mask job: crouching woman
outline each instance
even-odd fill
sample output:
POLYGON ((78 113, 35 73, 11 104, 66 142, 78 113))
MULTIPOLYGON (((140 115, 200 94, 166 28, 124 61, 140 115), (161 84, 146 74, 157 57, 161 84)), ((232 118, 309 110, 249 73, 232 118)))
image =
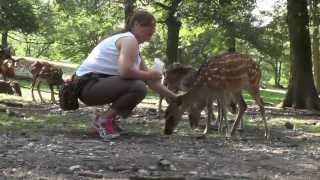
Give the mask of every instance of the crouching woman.
POLYGON ((93 76, 93 80, 87 82, 82 89, 79 96, 80 100, 87 105, 91 106, 111 104, 109 110, 97 116, 93 123, 94 127, 103 140, 109 140, 120 136, 120 130, 114 121, 120 117, 128 117, 132 110, 145 98, 147 91, 146 85, 156 92, 165 97, 170 98, 174 98, 177 96, 160 83, 162 76, 160 72, 148 69, 144 61, 140 55, 139 46, 143 43, 150 40, 155 31, 155 17, 147 11, 139 10, 134 13, 129 21, 125 31, 108 37, 100 42, 91 52, 85 60, 76 71, 76 77, 93 76))

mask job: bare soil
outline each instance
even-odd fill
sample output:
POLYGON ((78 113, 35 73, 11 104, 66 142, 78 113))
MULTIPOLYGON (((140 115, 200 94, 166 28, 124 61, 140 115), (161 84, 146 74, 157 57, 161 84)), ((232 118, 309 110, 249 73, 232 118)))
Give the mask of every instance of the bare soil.
MULTIPOLYGON (((265 140, 263 136, 263 125, 258 123, 260 116, 248 115, 251 119, 258 119, 255 126, 235 135, 232 139, 227 139, 215 132, 206 137, 200 135, 200 132, 190 131, 188 126, 187 121, 181 122, 176 133, 170 136, 163 135, 164 118, 159 119, 155 107, 138 106, 130 118, 122 120, 122 125, 129 130, 129 133, 115 140, 107 142, 103 141, 90 131, 89 120, 86 128, 68 129, 67 124, 61 125, 61 128, 40 128, 36 130, 11 130, 0 132, 0 179, 39 179, 43 180, 60 179, 187 179, 241 179, 245 180, 268 179, 313 180, 320 179, 320 135, 308 133, 300 129, 272 128, 270 141, 265 140)), ((57 114, 64 118, 68 118, 70 122, 83 118, 91 119, 89 114, 95 113, 96 109, 91 107, 81 107, 78 111, 68 112, 61 112, 57 106, 51 105, 26 105, 22 107, 12 108, 8 115, 24 116, 20 120, 26 120, 34 114, 57 114)), ((319 117, 311 117, 315 121, 319 121, 319 117)))

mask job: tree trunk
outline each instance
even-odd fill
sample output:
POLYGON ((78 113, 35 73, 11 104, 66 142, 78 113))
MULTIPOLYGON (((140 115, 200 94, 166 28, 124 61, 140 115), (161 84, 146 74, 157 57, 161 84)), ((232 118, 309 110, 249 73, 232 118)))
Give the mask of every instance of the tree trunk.
POLYGON ((1 45, 3 47, 8 47, 8 40, 7 42, 8 36, 8 31, 4 31, 6 32, 2 32, 2 36, 1 45))
POLYGON ((176 15, 177 14, 177 10, 179 5, 182 0, 173 0, 171 5, 168 9, 168 16, 165 23, 166 23, 168 31, 167 42, 167 47, 166 52, 168 59, 168 64, 171 64, 178 61, 177 56, 178 58, 178 54, 179 36, 179 32, 181 27, 181 23, 176 15))
POLYGON ((312 18, 313 31, 312 36, 312 52, 313 62, 314 78, 316 87, 318 94, 320 91, 320 48, 319 44, 320 40, 319 28, 320 22, 320 10, 318 6, 317 6, 320 2, 320 0, 312 0, 311 8, 312 18))
POLYGON ((180 26, 181 28, 181 23, 176 17, 170 16, 166 21, 167 28, 168 28, 167 47, 166 53, 168 58, 168 64, 171 64, 178 61, 177 57, 178 55, 179 36, 180 26))
POLYGON ((125 27, 127 30, 127 27, 129 20, 133 13, 134 12, 136 0, 126 0, 124 1, 125 15, 125 21, 126 27, 125 27))
POLYGON ((309 18, 307 10, 307 2, 304 0, 287 0, 288 20, 289 34, 290 44, 291 48, 290 49, 292 56, 292 76, 287 94, 283 104, 284 107, 291 107, 305 109, 320 109, 320 100, 317 94, 314 83, 312 71, 311 50, 310 44, 311 46, 309 31, 309 18))

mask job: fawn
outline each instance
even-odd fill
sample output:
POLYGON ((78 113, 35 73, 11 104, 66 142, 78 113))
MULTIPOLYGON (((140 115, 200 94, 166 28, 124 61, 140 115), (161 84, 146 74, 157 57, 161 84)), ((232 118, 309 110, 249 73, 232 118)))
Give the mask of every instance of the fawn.
POLYGON ((165 120, 166 118, 164 133, 167 134, 171 134, 178 124, 181 119, 182 114, 191 106, 196 102, 213 97, 218 99, 221 106, 224 110, 229 101, 231 96, 235 99, 239 106, 239 111, 236 119, 228 136, 232 136, 233 135, 241 120, 246 108, 246 104, 241 95, 242 90, 247 90, 259 106, 265 129, 265 137, 269 138, 269 132, 265 116, 263 102, 260 96, 259 84, 261 76, 261 72, 257 63, 247 56, 237 53, 226 53, 219 56, 209 59, 206 63, 202 64, 190 89, 186 94, 180 96, 168 105, 165 114, 165 120))
MULTIPOLYGON (((164 78, 163 83, 167 88, 176 93, 180 91, 184 91, 185 92, 189 90, 196 76, 196 71, 193 67, 189 65, 185 65, 178 63, 174 63, 168 67, 164 74, 164 78)), ((213 112, 212 102, 211 98, 210 100, 204 100, 200 102, 197 102, 196 106, 193 106, 188 109, 189 118, 189 122, 192 129, 198 127, 198 123, 200 119, 201 115, 201 111, 206 107, 207 113, 207 121, 211 122, 211 119, 215 119, 213 112)), ((161 96, 160 95, 158 107, 158 112, 161 113, 162 109, 162 103, 163 97, 161 96)))
POLYGON ((0 48, 0 64, 2 64, 4 60, 8 59, 12 59, 11 53, 11 49, 9 48, 0 48))
POLYGON ((22 96, 21 89, 19 83, 18 83, 15 81, 6 81, 0 80, 0 93, 10 94, 11 95, 22 96))
MULTIPOLYGON (((164 79, 163 84, 171 90, 176 93, 180 91, 184 91, 184 92, 188 91, 191 87, 195 79, 197 74, 196 69, 189 65, 185 65, 178 63, 174 63, 168 67, 164 74, 164 79)), ((205 99, 197 102, 187 109, 188 113, 190 126, 194 129, 194 128, 198 127, 199 122, 201 118, 201 114, 202 110, 206 108, 207 112, 206 125, 204 130, 204 134, 206 134, 211 126, 211 120, 215 120, 215 117, 213 113, 213 98, 208 98, 210 99, 205 99)), ((226 120, 226 111, 221 109, 219 103, 217 103, 218 109, 218 120, 215 124, 219 127, 218 128, 220 132, 222 128, 222 119, 225 118, 226 120)), ((237 108, 233 101, 229 101, 232 102, 227 106, 229 111, 235 114, 237 108)), ((158 107, 158 111, 160 114, 162 107, 162 101, 163 97, 160 96, 158 107)), ((242 122, 241 125, 242 128, 242 122)))
POLYGON ((35 62, 31 64, 30 69, 30 71, 32 75, 32 87, 31 85, 32 100, 36 102, 34 95, 34 87, 36 84, 37 88, 37 89, 41 102, 45 102, 44 101, 41 95, 40 88, 40 84, 43 82, 48 84, 50 89, 51 95, 51 100, 53 103, 57 103, 56 99, 55 101, 53 86, 58 86, 62 85, 64 81, 63 81, 62 77, 63 73, 61 68, 57 67, 46 62, 35 61, 35 62))
POLYGON ((15 76, 15 69, 17 60, 13 59, 11 55, 12 53, 10 48, 0 48, 0 74, 2 74, 3 79, 6 80, 7 80, 8 76, 10 78, 14 78, 15 76))

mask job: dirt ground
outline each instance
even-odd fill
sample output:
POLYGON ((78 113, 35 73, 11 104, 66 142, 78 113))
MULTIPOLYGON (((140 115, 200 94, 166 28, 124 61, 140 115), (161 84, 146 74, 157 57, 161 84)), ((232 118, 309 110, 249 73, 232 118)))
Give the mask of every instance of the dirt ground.
MULTIPOLYGON (((12 131, 0 132, 0 179, 28 179, 32 180, 71 179, 77 180, 88 179, 207 179, 222 180, 226 179, 257 180, 279 179, 298 180, 303 180, 307 179, 314 180, 320 179, 320 137, 314 134, 307 133, 299 129, 291 130, 285 128, 272 128, 271 141, 264 140, 262 124, 238 134, 231 139, 227 139, 215 132, 206 137, 200 136, 200 132, 191 132, 181 133, 185 129, 190 129, 185 121, 178 128, 179 133, 169 136, 163 135, 164 119, 159 119, 155 108, 143 106, 138 106, 131 117, 122 121, 122 125, 129 130, 129 134, 122 136, 114 141, 104 142, 92 133, 90 128, 85 128, 81 130, 69 130, 65 128, 41 129, 31 131, 27 129, 17 132, 12 131)), ((90 107, 83 107, 73 112, 61 112, 57 106, 41 105, 32 105, 21 108, 15 108, 26 117, 30 117, 33 113, 42 114, 61 114, 61 117, 67 116, 72 121, 76 121, 80 117, 87 117, 96 110, 90 107)))

